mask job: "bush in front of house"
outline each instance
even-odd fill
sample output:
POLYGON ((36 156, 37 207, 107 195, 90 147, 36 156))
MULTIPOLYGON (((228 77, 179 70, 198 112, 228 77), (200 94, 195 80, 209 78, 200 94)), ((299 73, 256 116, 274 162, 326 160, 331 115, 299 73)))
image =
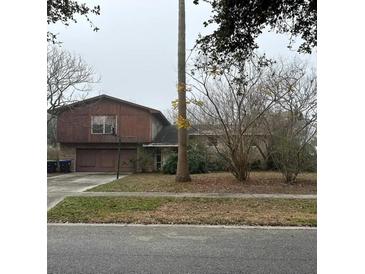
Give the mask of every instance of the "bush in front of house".
POLYGON ((163 173, 168 174, 176 174, 177 166, 177 159, 178 157, 176 153, 172 153, 174 154, 170 154, 166 161, 165 160, 163 167, 162 165, 162 169, 163 173))
MULTIPOLYGON (((188 153, 188 158, 189 172, 192 174, 203 173, 207 173, 206 160, 204 156, 204 155, 197 146, 190 146, 188 153)), ((162 168, 163 173, 168 174, 176 174, 178 157, 176 153, 169 155, 162 168)))
POLYGON ((207 172, 206 163, 206 159, 204 158, 204 154, 201 153, 200 150, 193 149, 189 151, 188 156, 189 170, 191 174, 201 173, 205 173, 207 172))
POLYGON ((298 174, 307 171, 312 172, 316 171, 316 148, 314 143, 303 143, 301 136, 292 136, 280 135, 278 134, 273 136, 271 146, 269 152, 274 165, 283 175, 287 183, 295 183, 298 174))
POLYGON ((250 164, 250 171, 260 171, 264 170, 262 164, 260 160, 256 160, 251 163, 250 164))
POLYGON ((220 156, 216 153, 214 154, 209 156, 207 162, 207 169, 210 173, 211 172, 228 171, 228 166, 227 161, 226 161, 220 156))
POLYGON ((133 161, 136 169, 138 167, 140 172, 147 172, 152 171, 154 162, 153 155, 151 151, 149 151, 142 147, 139 147, 138 150, 138 155, 137 159, 133 161))

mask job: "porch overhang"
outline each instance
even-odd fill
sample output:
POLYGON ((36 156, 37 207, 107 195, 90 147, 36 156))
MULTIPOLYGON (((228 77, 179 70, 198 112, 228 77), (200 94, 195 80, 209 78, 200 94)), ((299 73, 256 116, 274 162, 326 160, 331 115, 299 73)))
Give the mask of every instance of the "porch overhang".
POLYGON ((157 147, 161 148, 166 147, 178 147, 178 145, 176 144, 172 144, 156 143, 151 143, 149 144, 143 144, 143 147, 157 147))

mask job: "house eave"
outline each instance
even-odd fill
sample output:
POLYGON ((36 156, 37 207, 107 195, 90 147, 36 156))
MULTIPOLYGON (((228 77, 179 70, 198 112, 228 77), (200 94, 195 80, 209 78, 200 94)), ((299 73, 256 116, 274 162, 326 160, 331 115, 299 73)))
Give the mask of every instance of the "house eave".
POLYGON ((156 143, 152 143, 150 144, 143 144, 143 147, 161 147, 159 148, 164 147, 178 147, 178 145, 176 144, 166 144, 156 143))

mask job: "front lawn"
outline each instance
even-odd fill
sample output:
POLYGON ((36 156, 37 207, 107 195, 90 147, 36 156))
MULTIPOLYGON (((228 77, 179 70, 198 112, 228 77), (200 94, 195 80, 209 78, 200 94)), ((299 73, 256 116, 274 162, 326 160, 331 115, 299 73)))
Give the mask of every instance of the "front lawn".
POLYGON ((295 194, 316 194, 317 187, 316 180, 316 173, 307 173, 299 175, 297 182, 293 185, 288 185, 284 183, 282 176, 279 172, 251 172, 249 181, 241 183, 235 179, 233 175, 227 172, 220 173, 212 173, 192 175, 192 182, 182 183, 175 183, 175 175, 168 175, 156 173, 148 174, 134 174, 112 182, 107 184, 101 185, 88 190, 92 192, 178 192, 192 192, 229 193, 272 193, 295 194))
POLYGON ((248 199, 226 198, 173 198, 159 197, 153 198, 119 197, 69 197, 48 212, 48 222, 94 223, 128 223, 151 224, 208 224, 212 225, 216 224, 227 225, 262 225, 285 226, 316 226, 316 200, 282 199, 258 199, 252 198, 248 199))

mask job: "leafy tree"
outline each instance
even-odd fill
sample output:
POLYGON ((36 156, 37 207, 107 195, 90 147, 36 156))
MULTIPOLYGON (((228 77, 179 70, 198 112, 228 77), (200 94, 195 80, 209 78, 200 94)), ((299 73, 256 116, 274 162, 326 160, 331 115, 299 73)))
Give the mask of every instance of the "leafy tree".
MULTIPOLYGON (((75 15, 80 15, 85 17, 90 24, 94 31, 98 31, 100 29, 95 26, 88 16, 91 14, 100 15, 100 7, 99 5, 92 7, 87 6, 85 3, 78 3, 77 1, 67 0, 47 0, 47 24, 53 24, 59 22, 63 23, 64 25, 68 26, 71 21, 77 23, 77 20, 75 19, 75 15)), ((56 34, 49 31, 47 33, 47 41, 55 43, 57 40, 56 34)))
MULTIPOLYGON (((211 4, 213 12, 212 17, 203 24, 207 26, 215 23, 218 27, 213 33, 199 38, 197 42, 203 52, 210 55, 216 61, 220 61, 225 59, 227 55, 234 54, 236 58, 244 58, 250 55, 258 46, 255 39, 262 33, 265 28, 281 33, 290 33, 290 37, 289 48, 291 45, 294 37, 299 37, 303 39, 303 43, 299 46, 298 51, 304 53, 311 53, 312 49, 317 45, 317 0, 220 0, 200 0, 211 4)), ((194 0, 195 5, 199 3, 199 0, 194 0)))

